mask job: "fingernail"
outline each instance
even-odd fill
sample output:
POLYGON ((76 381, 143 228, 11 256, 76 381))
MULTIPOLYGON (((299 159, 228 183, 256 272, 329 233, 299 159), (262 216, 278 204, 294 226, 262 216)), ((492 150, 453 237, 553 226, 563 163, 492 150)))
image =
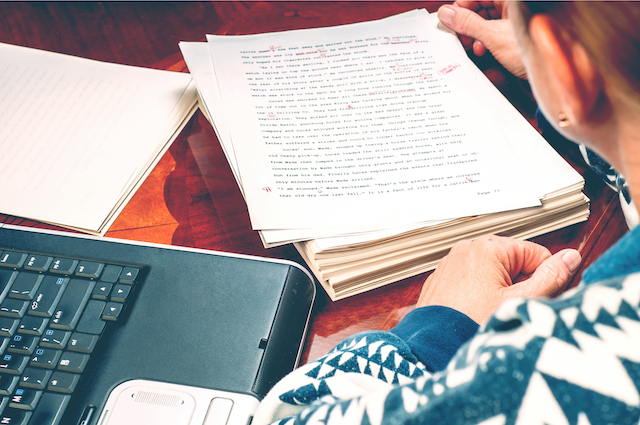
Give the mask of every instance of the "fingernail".
POLYGON ((577 270, 581 262, 581 256, 577 250, 567 250, 562 256, 562 260, 569 270, 573 272, 577 270))
POLYGON ((454 19, 456 14, 455 9, 446 5, 439 8, 437 14, 438 19, 444 24, 448 27, 453 26, 454 19))

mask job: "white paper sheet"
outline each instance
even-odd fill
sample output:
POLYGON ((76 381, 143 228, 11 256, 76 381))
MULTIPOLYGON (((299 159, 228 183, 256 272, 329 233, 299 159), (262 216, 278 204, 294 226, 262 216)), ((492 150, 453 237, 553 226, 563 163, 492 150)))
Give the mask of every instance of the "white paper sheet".
POLYGON ((176 119, 183 120, 185 114, 175 112, 192 79, 190 75, 106 63, 11 45, 0 44, 0 123, 0 210, 4 213, 86 230, 99 231, 114 209, 149 166, 165 148, 172 131, 166 125, 176 119))
POLYGON ((465 216, 539 205, 537 194, 528 189, 527 181, 502 134, 491 129, 493 120, 474 93, 475 69, 455 37, 438 29, 436 18, 425 13, 422 17, 408 16, 346 26, 249 36, 208 36, 211 57, 222 100, 222 106, 254 229, 276 229, 390 226, 465 216))

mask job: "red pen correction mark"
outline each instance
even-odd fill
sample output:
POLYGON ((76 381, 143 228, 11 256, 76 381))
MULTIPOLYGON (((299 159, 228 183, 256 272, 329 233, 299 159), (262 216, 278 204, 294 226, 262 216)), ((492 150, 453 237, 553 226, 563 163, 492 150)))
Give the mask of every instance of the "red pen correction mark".
POLYGON ((409 71, 413 69, 413 67, 411 66, 402 66, 401 64, 397 63, 395 64, 390 66, 390 67, 394 72, 398 72, 409 71))
POLYGON ((443 75, 445 75, 453 71, 461 66, 460 64, 454 63, 455 64, 451 64, 443 68, 438 71, 438 74, 443 75))
POLYGON ((274 50, 279 49, 282 47, 280 46, 276 46, 272 45, 266 50, 259 51, 259 53, 266 53, 274 50))
POLYGON ((270 187, 266 186, 262 188, 262 190, 268 193, 272 191, 271 190, 270 187))
POLYGON ((469 182, 473 182, 473 180, 471 178, 467 177, 464 178, 469 182))
POLYGON ((416 37, 409 38, 393 37, 391 38, 387 38, 385 42, 387 44, 408 44, 417 41, 416 37))

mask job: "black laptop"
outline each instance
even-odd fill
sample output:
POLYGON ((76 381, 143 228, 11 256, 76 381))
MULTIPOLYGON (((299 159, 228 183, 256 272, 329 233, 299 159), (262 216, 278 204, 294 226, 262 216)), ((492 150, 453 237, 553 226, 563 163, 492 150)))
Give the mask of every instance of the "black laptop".
POLYGON ((48 231, 0 224, 0 424, 126 425, 130 424, 215 425, 247 425, 262 396, 298 363, 315 295, 315 286, 310 274, 296 263, 249 256, 48 231))

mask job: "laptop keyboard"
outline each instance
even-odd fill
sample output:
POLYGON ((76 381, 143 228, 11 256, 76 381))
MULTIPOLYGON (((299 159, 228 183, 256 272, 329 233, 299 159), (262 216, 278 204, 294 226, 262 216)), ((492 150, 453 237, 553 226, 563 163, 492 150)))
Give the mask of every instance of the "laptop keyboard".
POLYGON ((129 266, 25 252, 8 251, 0 249, 0 425, 58 424, 90 360, 99 338, 109 323, 119 319, 139 278, 140 268, 129 266))

